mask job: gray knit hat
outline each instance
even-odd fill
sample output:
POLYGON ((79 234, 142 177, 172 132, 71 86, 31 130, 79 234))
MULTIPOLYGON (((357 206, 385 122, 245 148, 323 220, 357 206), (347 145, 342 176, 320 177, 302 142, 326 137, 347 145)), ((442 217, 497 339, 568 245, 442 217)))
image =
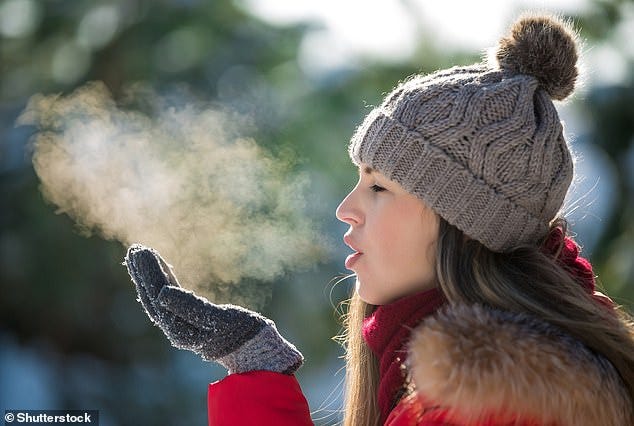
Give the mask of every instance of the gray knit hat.
POLYGON ((532 15, 520 18, 512 27, 509 36, 501 39, 495 53, 495 60, 465 67, 456 67, 426 75, 413 76, 396 87, 379 106, 370 113, 356 131, 349 145, 349 154, 355 164, 364 163, 379 171, 421 199, 444 219, 494 251, 508 251, 522 244, 535 244, 546 235, 549 224, 559 212, 573 176, 573 161, 564 138, 562 124, 551 99, 562 100, 572 92, 577 75, 577 56, 576 36, 566 23, 553 17, 532 15))

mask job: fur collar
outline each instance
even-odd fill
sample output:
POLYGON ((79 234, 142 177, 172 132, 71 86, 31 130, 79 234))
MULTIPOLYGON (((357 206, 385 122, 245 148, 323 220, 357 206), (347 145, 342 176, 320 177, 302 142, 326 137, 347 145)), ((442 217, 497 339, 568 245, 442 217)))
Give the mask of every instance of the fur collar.
POLYGON ((593 353, 579 342, 557 328, 533 317, 488 309, 478 306, 453 306, 443 310, 426 320, 413 331, 409 349, 408 368, 416 390, 425 400, 446 408, 465 424, 476 424, 489 416, 518 420, 529 419, 544 424, 587 426, 617 426, 633 425, 632 403, 621 380, 613 366, 603 357, 593 353))

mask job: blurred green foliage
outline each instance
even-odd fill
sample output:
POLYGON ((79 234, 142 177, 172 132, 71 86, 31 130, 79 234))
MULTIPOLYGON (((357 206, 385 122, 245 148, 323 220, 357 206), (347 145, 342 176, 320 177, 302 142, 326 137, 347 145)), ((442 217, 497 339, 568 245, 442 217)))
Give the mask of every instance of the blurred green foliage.
MULTIPOLYGON (((91 80, 102 80, 117 98, 130 83, 145 82, 163 94, 186 86, 191 95, 205 101, 218 102, 254 120, 243 130, 272 151, 298 157, 297 166, 311 177, 311 197, 306 210, 336 242, 345 228, 334 219, 334 209, 352 185, 356 172, 347 158, 346 141, 367 111, 366 105, 378 104, 383 94, 410 73, 478 60, 478 52, 453 52, 421 40, 420 48, 410 60, 398 65, 367 61, 360 67, 316 78, 307 76, 298 64, 297 55, 301 36, 310 28, 308 24, 279 28, 260 22, 232 2, 120 0, 86 2, 18 0, 0 1, 0 345, 0 398, 4 408, 89 408, 102 410, 102 425, 205 424, 206 384, 223 376, 223 370, 199 361, 195 356, 172 349, 143 314, 121 262, 126 249, 118 243, 80 235, 71 220, 43 200, 30 161, 29 139, 35 129, 13 125, 29 97, 36 93, 67 93, 91 80)), ((590 255, 603 285, 620 302, 632 308, 634 299, 634 76, 631 57, 625 58, 628 68, 626 79, 612 85, 589 87, 587 95, 574 101, 588 128, 579 137, 606 154, 617 178, 610 195, 615 207, 601 219, 602 232, 590 255)), ((273 286, 273 297, 264 312, 276 320, 282 332, 304 352, 308 360, 299 377, 315 410, 342 378, 339 347, 329 339, 340 331, 334 307, 348 293, 348 284, 334 285, 333 279, 345 272, 341 261, 346 249, 340 244, 328 261, 312 270, 289 274, 273 286)), ((624 18, 625 2, 598 1, 576 17, 589 44, 609 42, 612 30, 624 18)), ((327 410, 337 409, 336 402, 315 415, 321 425, 337 421, 327 410)))

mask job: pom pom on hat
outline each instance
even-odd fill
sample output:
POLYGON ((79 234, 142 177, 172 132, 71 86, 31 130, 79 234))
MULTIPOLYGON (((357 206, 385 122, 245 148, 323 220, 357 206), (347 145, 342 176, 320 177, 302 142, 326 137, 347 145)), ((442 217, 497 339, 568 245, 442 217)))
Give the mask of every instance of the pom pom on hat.
POLYGON ((563 100, 573 92, 578 73, 576 65, 578 59, 577 44, 577 35, 567 23, 554 17, 546 15, 525 15, 519 19, 512 25, 509 35, 500 39, 495 56, 500 68, 519 74, 533 75, 540 83, 542 88, 547 91, 552 99, 563 100))

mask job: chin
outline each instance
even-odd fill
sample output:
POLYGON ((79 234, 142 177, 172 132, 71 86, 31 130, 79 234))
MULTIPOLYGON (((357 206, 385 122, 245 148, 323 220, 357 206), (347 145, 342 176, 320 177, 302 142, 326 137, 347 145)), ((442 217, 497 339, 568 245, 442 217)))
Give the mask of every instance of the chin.
POLYGON ((366 285, 365 287, 357 276, 356 285, 356 291, 361 300, 368 304, 375 305, 383 305, 390 302, 384 297, 379 296, 381 295, 373 294, 370 290, 369 292, 366 285))

